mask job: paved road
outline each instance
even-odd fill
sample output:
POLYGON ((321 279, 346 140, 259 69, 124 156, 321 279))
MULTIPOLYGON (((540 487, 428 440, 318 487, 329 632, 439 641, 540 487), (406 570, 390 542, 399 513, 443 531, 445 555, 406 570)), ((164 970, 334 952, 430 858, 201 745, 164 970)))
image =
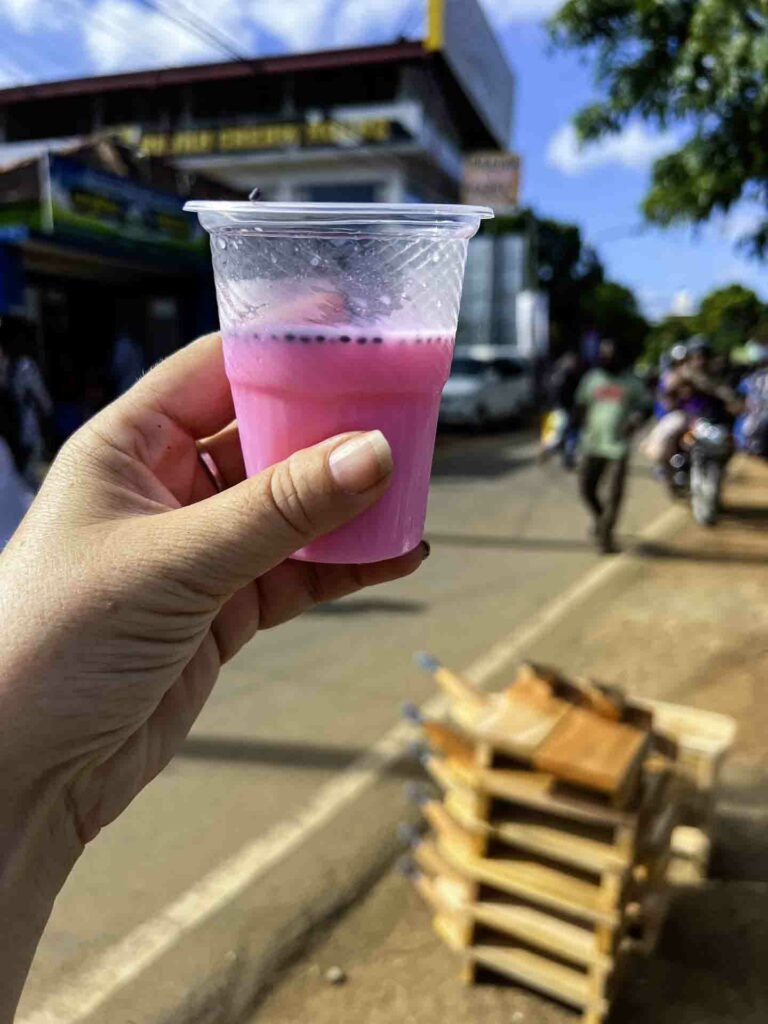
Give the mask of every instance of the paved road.
MULTIPOLYGON (((575 673, 583 672, 624 685, 633 693, 686 703, 736 717, 738 738, 725 766, 716 819, 710 884, 678 889, 655 956, 636 959, 623 978, 611 1024, 709 1024, 719 1021, 760 1024, 768 1019, 768 977, 764 968, 768 945, 768 705, 763 697, 768 669, 768 592, 764 578, 768 549, 768 469, 754 463, 733 471, 726 495, 728 510, 716 530, 702 530, 689 522, 671 537, 646 543, 595 590, 548 627, 528 650, 575 673)), ((337 1024, 343 1022, 430 1024, 574 1024, 575 1013, 517 986, 464 986, 459 982, 457 958, 431 932, 428 912, 405 879, 391 871, 347 914, 323 934, 288 971, 250 1020, 251 1024, 337 1024), (342 966, 348 978, 345 985, 329 985, 324 975, 331 966, 342 966)))
MULTIPOLYGON (((27 988, 20 1016, 22 1022, 63 983, 244 845, 297 812, 330 779, 391 727, 404 700, 425 700, 432 687, 412 666, 413 651, 427 648, 458 667, 466 664, 585 572, 597 559, 586 540, 586 520, 574 494, 575 481, 554 465, 536 466, 532 439, 520 432, 473 439, 451 437, 441 442, 436 460, 428 526, 434 554, 417 577, 325 607, 279 630, 263 635, 230 665, 180 757, 86 853, 58 903, 27 988)), ((639 467, 631 478, 625 528, 630 535, 656 516, 667 503, 645 468, 639 467)), ((103 1008, 87 1021, 114 1021, 103 1008)), ((311 857, 301 872, 312 874, 311 857)))

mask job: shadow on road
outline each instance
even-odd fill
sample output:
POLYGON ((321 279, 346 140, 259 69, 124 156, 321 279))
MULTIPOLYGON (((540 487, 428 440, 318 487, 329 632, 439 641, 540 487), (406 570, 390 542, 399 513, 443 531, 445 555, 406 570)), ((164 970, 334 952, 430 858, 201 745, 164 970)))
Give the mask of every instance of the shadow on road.
POLYGON ((524 469, 536 463, 536 455, 515 455, 508 452, 505 447, 479 447, 471 452, 465 451, 452 452, 448 448, 435 460, 432 470, 432 479, 490 479, 497 478, 506 474, 524 469))
POLYGON ((768 777, 760 773, 741 786, 722 786, 714 830, 714 845, 709 884, 698 888, 681 888, 676 892, 661 940, 653 957, 635 962, 607 1024, 719 1024, 724 1021, 742 1024, 763 1024, 768 1018, 768 976, 764 968, 768 955, 768 837, 766 805, 768 777))
POLYGON ((675 561, 690 561, 715 564, 766 564, 766 552, 758 550, 753 551, 732 549, 726 550, 720 550, 709 548, 684 548, 656 542, 642 542, 631 548, 631 554, 637 557, 642 558, 675 561))
POLYGON ((723 510, 721 522, 761 530, 768 528, 768 508, 763 506, 730 504, 723 510))
POLYGON ((525 537, 490 535, 478 535, 454 533, 437 533, 429 532, 430 543, 450 546, 480 548, 500 548, 533 550, 576 551, 592 550, 595 546, 591 542, 565 538, 551 537, 525 537))
POLYGON ((402 615, 422 614, 429 606, 422 601, 381 597, 381 598, 347 599, 320 605, 312 609, 308 614, 326 616, 339 616, 360 615, 378 613, 386 613, 402 615))
POLYGON ((725 1021, 741 1024, 763 1024, 768 1018, 768 976, 764 969, 768 952, 768 888, 762 883, 735 883, 725 886, 716 884, 694 889, 681 889, 675 895, 665 929, 655 955, 648 959, 638 959, 628 974, 609 1018, 609 1024, 718 1024, 725 1021))
MULTIPOLYGON (((187 739, 176 756, 190 760, 216 761, 237 764, 267 765, 277 767, 331 771, 343 770, 358 758, 370 753, 368 749, 355 747, 284 742, 275 743, 246 739, 194 736, 187 739)), ((394 777, 423 782, 424 772, 416 759, 405 758, 386 766, 383 774, 394 777)))

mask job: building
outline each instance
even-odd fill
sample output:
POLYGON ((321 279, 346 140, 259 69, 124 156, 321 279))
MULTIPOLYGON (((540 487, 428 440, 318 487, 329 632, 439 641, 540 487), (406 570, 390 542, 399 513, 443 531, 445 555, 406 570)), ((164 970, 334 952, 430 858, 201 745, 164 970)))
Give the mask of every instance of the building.
MULTIPOLYGON (((63 175, 75 176, 72 166, 62 168, 61 148, 82 145, 84 140, 116 138, 150 164, 174 167, 179 197, 205 183, 242 197, 258 186, 264 199, 320 201, 454 202, 460 199, 464 155, 480 150, 506 150, 511 146, 514 78, 476 0, 428 0, 424 38, 351 49, 279 56, 37 84, 0 91, 0 161, 36 160, 41 178, 43 215, 63 175)), ((103 326, 105 347, 130 313, 136 288, 149 304, 137 330, 145 347, 172 322, 174 343, 194 327, 209 326, 198 302, 190 316, 184 291, 200 294, 199 266, 178 259, 179 251, 148 237, 126 254, 117 244, 127 222, 106 241, 97 221, 112 217, 118 187, 102 176, 87 201, 92 230, 65 244, 45 215, 18 234, 0 176, 0 213, 6 230, 0 261, 16 267, 15 301, 40 325, 41 346, 49 351, 51 335, 76 332, 79 318, 103 326), (98 301, 126 311, 109 317, 87 313, 98 301), (163 314, 166 327, 149 322, 163 314), (107 277, 104 291, 93 287, 107 277)), ((501 291, 513 311, 520 268, 512 268, 501 291)), ((482 301, 469 299, 470 320, 486 316, 482 301)), ((160 196, 145 193, 143 205, 159 214, 160 196)), ((0 309, 14 297, 0 287, 0 309)), ((133 180, 142 172, 140 159, 126 177, 133 180)), ((470 279, 478 277, 470 257, 470 279)))

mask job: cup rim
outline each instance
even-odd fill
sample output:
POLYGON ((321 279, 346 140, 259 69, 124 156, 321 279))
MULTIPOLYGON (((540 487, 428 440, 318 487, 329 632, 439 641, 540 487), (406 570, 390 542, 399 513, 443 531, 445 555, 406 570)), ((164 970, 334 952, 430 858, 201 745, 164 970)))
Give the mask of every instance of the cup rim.
POLYGON ((344 226, 357 227, 378 224, 391 224, 403 227, 436 229, 447 228, 477 228, 481 220, 493 218, 495 213, 490 207, 459 204, 393 203, 336 203, 191 200, 184 204, 184 211, 199 214, 202 225, 209 230, 229 226, 272 226, 299 227, 303 224, 318 227, 344 226))

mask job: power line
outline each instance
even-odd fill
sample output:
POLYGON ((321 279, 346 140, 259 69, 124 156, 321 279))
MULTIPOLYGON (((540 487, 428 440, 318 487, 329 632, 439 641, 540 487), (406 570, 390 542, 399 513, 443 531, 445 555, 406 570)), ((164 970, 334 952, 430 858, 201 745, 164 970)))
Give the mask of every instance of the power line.
POLYGON ((165 18, 180 27, 189 34, 193 35, 224 52, 232 59, 239 62, 248 60, 243 54, 232 48, 226 41, 219 37, 217 32, 209 25, 203 22, 194 15, 190 18, 185 18, 174 14, 161 5, 159 0, 135 0, 142 6, 165 18))
POLYGON ((174 6, 184 12, 186 17, 192 22, 197 24, 205 31, 211 33, 220 43, 220 45, 230 47, 233 53, 237 55, 237 59, 241 61, 248 60, 247 56, 242 54, 237 42, 228 34, 215 27, 207 20, 192 10, 181 0, 165 0, 166 4, 173 2, 174 6))

